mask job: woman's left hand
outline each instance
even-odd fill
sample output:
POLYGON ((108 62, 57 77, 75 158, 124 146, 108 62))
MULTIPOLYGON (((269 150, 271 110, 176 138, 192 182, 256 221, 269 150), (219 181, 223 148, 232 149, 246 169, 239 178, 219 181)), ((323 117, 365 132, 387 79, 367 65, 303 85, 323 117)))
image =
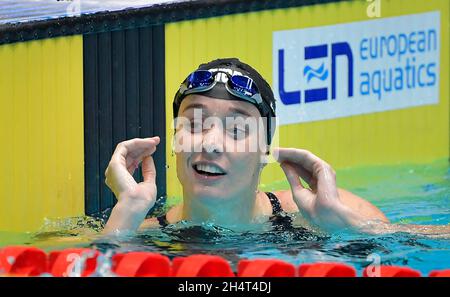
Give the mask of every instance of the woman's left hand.
POLYGON ((274 157, 277 159, 286 175, 292 191, 292 195, 301 213, 310 221, 322 229, 330 231, 351 227, 359 227, 363 222, 363 218, 354 211, 342 203, 339 194, 336 183, 336 175, 331 166, 310 152, 306 150, 291 148, 276 148, 273 152, 274 157), (309 185, 310 189, 304 187, 299 178, 301 178, 309 185))

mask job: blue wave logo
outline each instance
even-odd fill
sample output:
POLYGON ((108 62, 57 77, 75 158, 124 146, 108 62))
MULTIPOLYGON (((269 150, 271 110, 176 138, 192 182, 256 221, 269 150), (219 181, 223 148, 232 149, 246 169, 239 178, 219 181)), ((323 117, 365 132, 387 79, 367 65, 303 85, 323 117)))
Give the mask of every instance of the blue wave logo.
POLYGON ((308 84, 310 80, 315 77, 323 81, 324 81, 327 79, 328 75, 328 70, 325 69, 325 66, 323 62, 320 67, 317 69, 315 69, 309 66, 310 65, 305 66, 304 71, 304 76, 306 76, 307 80, 308 84))

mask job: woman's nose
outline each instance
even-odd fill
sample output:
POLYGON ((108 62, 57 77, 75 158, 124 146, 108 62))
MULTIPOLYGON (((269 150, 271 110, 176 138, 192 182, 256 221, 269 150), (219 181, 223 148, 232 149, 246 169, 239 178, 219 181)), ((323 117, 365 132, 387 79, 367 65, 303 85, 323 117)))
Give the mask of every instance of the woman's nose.
POLYGON ((224 135, 223 129, 220 129, 220 127, 214 126, 209 129, 205 130, 203 134, 202 145, 203 151, 204 151, 208 153, 222 153, 223 151, 224 146, 223 141, 223 133, 224 135))

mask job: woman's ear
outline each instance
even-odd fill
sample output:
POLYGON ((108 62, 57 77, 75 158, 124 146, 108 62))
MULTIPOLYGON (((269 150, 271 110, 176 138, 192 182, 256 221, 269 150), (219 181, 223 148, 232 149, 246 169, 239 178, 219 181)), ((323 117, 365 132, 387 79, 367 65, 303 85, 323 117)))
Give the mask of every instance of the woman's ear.
POLYGON ((265 150, 261 152, 260 160, 262 165, 262 168, 267 164, 269 163, 270 151, 270 146, 268 145, 267 144, 265 150))

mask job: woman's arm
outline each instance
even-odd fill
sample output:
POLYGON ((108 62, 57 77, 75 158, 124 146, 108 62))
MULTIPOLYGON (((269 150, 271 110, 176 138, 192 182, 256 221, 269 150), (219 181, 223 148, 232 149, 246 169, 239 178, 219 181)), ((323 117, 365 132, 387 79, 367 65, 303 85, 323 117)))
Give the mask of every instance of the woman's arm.
MULTIPOLYGON (((450 238, 450 225, 424 225, 402 224, 391 224, 384 214, 374 205, 360 197, 346 190, 338 188, 339 194, 343 203, 356 212, 362 213, 365 218, 365 223, 361 224, 356 230, 364 233, 376 235, 383 234, 388 234, 400 232, 426 236, 428 237, 441 238, 450 238)), ((298 213, 299 210, 293 199, 291 190, 283 190, 275 192, 276 195, 280 200, 283 210, 289 213, 298 213)), ((310 224, 311 222, 301 217, 296 220, 297 222, 305 227, 316 229, 318 227, 310 224)))
POLYGON ((151 156, 155 151, 160 141, 159 137, 142 139, 134 139, 122 142, 117 147, 106 170, 105 174, 106 178, 105 182, 115 195, 118 201, 114 208, 102 233, 111 233, 119 231, 136 231, 144 220, 146 215, 155 202, 157 193, 156 185, 155 181, 156 177, 156 172, 154 162, 151 156), (142 172, 144 181, 139 183, 134 180, 133 173, 138 167, 142 162, 142 172))
POLYGON ((399 232, 436 238, 450 238, 450 225, 424 225, 402 224, 395 224, 379 222, 375 222, 373 223, 369 223, 364 226, 360 228, 360 231, 365 233, 372 234, 386 234, 397 233, 399 232))
POLYGON ((362 214, 362 216, 366 218, 368 223, 360 227, 359 231, 370 234, 387 234, 400 232, 428 236, 426 237, 450 238, 450 225, 425 225, 403 224, 391 224, 387 217, 374 205, 360 197, 344 189, 338 189, 342 202, 355 211, 362 214))
MULTIPOLYGON (((377 221, 386 223, 390 222, 380 209, 368 201, 344 189, 338 188, 339 197, 342 202, 342 204, 346 206, 354 212, 361 214, 364 219, 363 220, 368 222, 370 221, 374 222, 377 221)), ((289 213, 296 213, 300 211, 300 210, 294 200, 291 190, 284 190, 275 192, 276 196, 280 199, 281 207, 282 205, 283 210, 289 213)))
POLYGON ((375 205, 351 192, 344 189, 338 188, 339 197, 341 198, 341 202, 355 212, 360 214, 362 216, 368 221, 378 221, 386 223, 390 223, 388 219, 381 210, 376 207, 375 205))
POLYGON ((321 229, 327 231, 335 231, 352 228, 359 228, 368 222, 377 221, 387 222, 387 218, 378 209, 368 202, 361 198, 347 191, 338 189, 336 183, 336 174, 330 165, 310 152, 306 150, 291 148, 275 148, 273 152, 274 156, 280 164, 284 172, 290 185, 292 198, 304 218, 321 229), (306 182, 309 187, 306 187, 301 183, 300 178, 306 182))
POLYGON ((285 173, 291 188, 289 200, 294 201, 299 211, 308 222, 326 231, 336 231, 344 229, 351 229, 372 234, 380 234, 402 232, 434 236, 450 236, 450 226, 428 226, 391 224, 384 214, 376 207, 369 202, 350 192, 342 189, 338 189, 336 185, 336 174, 330 165, 308 151, 294 148, 275 148, 274 155, 285 173), (308 184, 309 188, 302 186, 300 178, 308 184))

